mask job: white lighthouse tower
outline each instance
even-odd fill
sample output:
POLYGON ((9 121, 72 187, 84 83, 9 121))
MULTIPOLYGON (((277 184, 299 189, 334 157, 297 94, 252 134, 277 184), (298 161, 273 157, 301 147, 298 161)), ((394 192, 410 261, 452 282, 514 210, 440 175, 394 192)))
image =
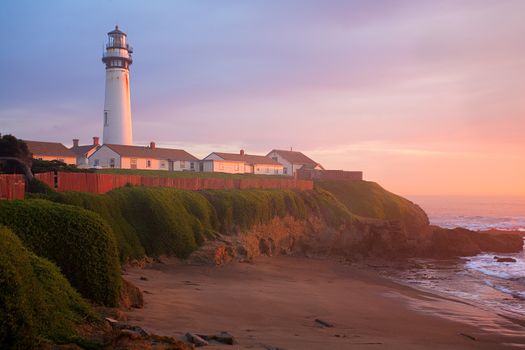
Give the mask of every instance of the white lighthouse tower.
POLYGON ((132 128, 129 77, 129 67, 132 62, 132 49, 127 43, 125 33, 119 30, 117 25, 114 30, 108 33, 108 42, 105 49, 102 60, 106 66, 105 102, 104 107, 103 126, 103 144, 111 144, 132 145, 132 128))

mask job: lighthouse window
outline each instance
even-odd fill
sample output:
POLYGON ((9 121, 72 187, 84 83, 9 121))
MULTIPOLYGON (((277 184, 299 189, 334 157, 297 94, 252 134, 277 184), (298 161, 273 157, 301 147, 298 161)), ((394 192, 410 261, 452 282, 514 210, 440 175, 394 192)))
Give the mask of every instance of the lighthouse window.
POLYGON ((108 111, 104 111, 104 126, 109 126, 108 111))

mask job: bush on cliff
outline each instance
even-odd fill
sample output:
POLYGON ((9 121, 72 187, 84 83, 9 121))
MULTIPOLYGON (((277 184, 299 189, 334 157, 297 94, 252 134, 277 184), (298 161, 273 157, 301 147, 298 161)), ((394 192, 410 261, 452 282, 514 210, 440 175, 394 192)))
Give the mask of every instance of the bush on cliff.
POLYGON ((116 245, 110 227, 96 214, 78 207, 59 204, 44 200, 26 200, 24 201, 0 201, 0 223, 10 228, 17 234, 27 247, 39 256, 44 257, 57 264, 73 286, 85 297, 99 303, 110 306, 116 305, 118 300, 120 284, 120 270, 116 245))
POLYGON ((228 233, 238 229, 246 229, 256 224, 267 222, 275 216, 291 215, 300 218, 305 218, 308 211, 302 192, 278 190, 210 190, 201 192, 180 190, 169 188, 154 188, 127 186, 102 195, 74 192, 56 193, 52 195, 39 197, 66 204, 76 205, 97 213, 109 223, 116 237, 122 261, 141 257, 145 254, 153 256, 164 254, 186 257, 216 232, 228 233))
POLYGON ((304 202, 296 192, 289 190, 208 190, 201 192, 211 205, 218 220, 216 227, 217 231, 224 233, 230 233, 248 229, 254 225, 268 222, 275 217, 283 217, 287 215, 293 216, 297 218, 306 218, 306 208, 304 202))
POLYGON ((145 255, 145 251, 133 226, 127 221, 122 212, 122 206, 120 202, 124 198, 115 198, 110 194, 100 195, 88 193, 74 192, 67 192, 63 193, 56 193, 51 196, 47 196, 46 198, 60 203, 78 206, 94 212, 100 215, 111 227, 118 245, 119 255, 121 259, 130 258, 137 258, 145 255))
POLYGON ((397 220, 403 223, 409 231, 416 232, 423 227, 428 226, 429 222, 426 214, 420 207, 408 200, 384 189, 376 183, 367 181, 346 181, 324 180, 315 182, 316 189, 321 189, 329 192, 343 204, 347 207, 350 212, 360 216, 385 220, 397 220))
POLYGON ((100 214, 111 226, 118 242, 121 261, 141 257, 145 255, 154 256, 165 254, 181 257, 186 257, 202 243, 206 237, 212 235, 215 219, 210 205, 203 196, 197 192, 180 190, 168 188, 154 188, 126 186, 112 191, 102 195, 74 192, 59 193, 48 198, 55 201, 82 207, 100 214))
POLYGON ((75 334, 75 325, 95 317, 87 304, 71 286, 55 265, 45 259, 38 257, 23 246, 19 238, 5 227, 0 227, 0 343, 3 349, 30 349, 36 347, 44 339, 55 341, 71 341, 75 334))

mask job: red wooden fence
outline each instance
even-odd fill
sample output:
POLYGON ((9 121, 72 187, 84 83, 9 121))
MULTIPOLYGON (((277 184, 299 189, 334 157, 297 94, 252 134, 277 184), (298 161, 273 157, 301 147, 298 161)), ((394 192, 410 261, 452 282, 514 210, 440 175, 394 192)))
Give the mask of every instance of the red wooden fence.
POLYGON ((9 174, 0 174, 0 200, 7 200, 24 199, 25 187, 25 180, 23 175, 9 174))
POLYGON ((129 183, 133 185, 140 185, 148 187, 168 187, 189 190, 222 189, 290 189, 309 190, 313 189, 313 181, 308 180, 286 179, 234 179, 212 178, 178 178, 150 176, 110 174, 86 173, 78 173, 58 172, 56 176, 57 185, 55 188, 55 178, 53 173, 44 173, 36 174, 35 177, 60 192, 69 191, 74 191, 96 193, 101 194, 116 188, 122 187, 129 183))

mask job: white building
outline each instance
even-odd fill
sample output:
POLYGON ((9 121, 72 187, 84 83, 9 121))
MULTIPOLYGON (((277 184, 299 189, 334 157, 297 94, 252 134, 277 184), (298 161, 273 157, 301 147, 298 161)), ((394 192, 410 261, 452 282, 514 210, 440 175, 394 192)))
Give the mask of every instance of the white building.
POLYGON ((81 168, 88 166, 88 159, 97 149, 101 147, 99 141, 99 137, 93 137, 93 143, 90 145, 79 145, 79 139, 73 139, 73 145, 70 149, 76 156, 76 165, 81 168))
POLYGON ((124 145, 104 144, 93 153, 89 158, 89 167, 133 169, 150 170, 183 171, 199 171, 199 160, 195 157, 187 152, 179 149, 157 148, 154 142, 151 142, 149 147, 124 145))
POLYGON ((295 151, 277 150, 273 150, 268 153, 267 157, 269 157, 273 160, 283 165, 283 175, 293 176, 296 174, 297 170, 303 168, 307 168, 313 170, 324 170, 321 164, 316 162, 300 152, 295 151))
POLYGON ((126 43, 126 34, 118 29, 116 25, 115 30, 108 32, 108 42, 102 60, 106 67, 105 97, 103 121, 103 144, 113 144, 132 145, 132 125, 131 114, 130 91, 129 67, 132 63, 132 48, 126 43))
POLYGON ((67 164, 74 165, 76 164, 76 157, 74 153, 61 143, 23 140, 26 144, 34 159, 49 161, 56 160, 67 164))
POLYGON ((276 175, 283 175, 283 166, 274 160, 266 156, 254 155, 245 154, 242 149, 239 153, 229 153, 213 152, 201 161, 202 171, 207 172, 219 172, 237 174, 253 174, 276 175))

